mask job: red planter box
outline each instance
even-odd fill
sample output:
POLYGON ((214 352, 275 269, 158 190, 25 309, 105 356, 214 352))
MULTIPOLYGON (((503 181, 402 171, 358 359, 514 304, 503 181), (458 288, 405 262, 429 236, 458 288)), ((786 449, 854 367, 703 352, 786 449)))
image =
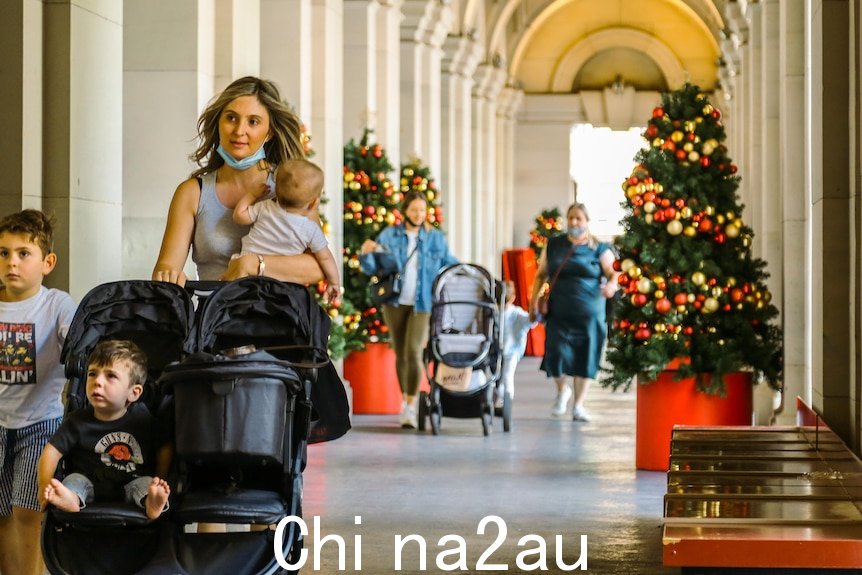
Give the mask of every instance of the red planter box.
POLYGON ((352 402, 353 414, 400 414, 402 397, 395 369, 395 354, 387 343, 368 343, 365 349, 353 352, 344 359, 344 375, 352 390, 352 402))
MULTIPOLYGON (((388 343, 368 343, 364 350, 354 351, 344 359, 344 377, 349 382, 352 392, 352 412, 356 414, 376 414, 380 415, 399 414, 401 409, 402 396, 395 368, 395 353, 388 343)), ((429 391, 430 387, 427 380, 424 376, 419 391, 429 391)))
POLYGON ((674 380, 675 370, 666 370, 661 373, 656 381, 643 384, 639 381, 637 387, 636 418, 636 468, 646 470, 667 471, 669 466, 671 431, 675 425, 717 426, 722 425, 752 425, 752 403, 751 374, 746 372, 735 372, 725 376, 726 397, 704 394, 696 389, 695 378, 688 378, 678 381, 674 380))

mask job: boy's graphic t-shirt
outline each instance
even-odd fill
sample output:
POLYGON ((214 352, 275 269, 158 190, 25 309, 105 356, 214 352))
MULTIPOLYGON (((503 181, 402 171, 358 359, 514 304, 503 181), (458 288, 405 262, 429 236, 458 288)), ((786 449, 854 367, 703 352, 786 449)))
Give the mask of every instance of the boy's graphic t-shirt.
POLYGON ((154 469, 154 455, 157 448, 165 442, 165 432, 145 405, 139 402, 130 404, 125 414, 117 420, 103 421, 96 419, 92 406, 75 411, 65 421, 48 442, 64 454, 66 473, 81 473, 93 482, 96 500, 121 500, 123 496, 123 486, 134 478, 153 475, 154 469))
POLYGON ((64 366, 59 362, 63 343, 76 308, 71 296, 63 291, 42 287, 35 296, 20 302, 0 302, 0 427, 8 429, 18 429, 46 420, 62 417, 63 409, 60 398, 65 381, 64 366))

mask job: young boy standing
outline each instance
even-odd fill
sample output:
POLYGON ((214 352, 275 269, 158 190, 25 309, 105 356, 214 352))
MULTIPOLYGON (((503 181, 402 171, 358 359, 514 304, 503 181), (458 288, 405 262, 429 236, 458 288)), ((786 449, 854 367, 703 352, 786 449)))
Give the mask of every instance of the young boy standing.
POLYGON ((60 397, 65 381, 64 368, 60 361, 61 348, 77 306, 68 293, 42 286, 44 277, 55 268, 57 257, 53 250, 52 222, 39 210, 25 210, 0 219, 0 374, 0 533, 0 574, 41 574, 43 569, 39 545, 42 516, 36 475, 38 459, 47 441, 59 426, 64 412, 60 397))
POLYGON ((156 519, 166 508, 170 492, 169 484, 163 478, 168 472, 172 450, 147 407, 137 401, 141 396, 147 376, 147 360, 142 350, 133 342, 125 340, 105 340, 96 345, 89 357, 86 390, 89 406, 72 413, 49 440, 39 461, 39 491, 42 501, 67 512, 77 512, 94 500, 122 500, 142 507, 150 519, 156 519), (54 477, 61 458, 65 458, 66 477, 62 483, 54 477))
MULTIPOLYGON (((509 392, 510 396, 514 399, 514 378, 517 365, 525 351, 528 331, 536 326, 538 322, 531 322, 528 313, 522 308, 515 304, 516 294, 515 283, 511 280, 505 280, 506 292, 506 300, 503 314, 504 336, 502 344, 503 354, 501 383, 504 390, 509 392)), ((498 402, 498 406, 502 408, 502 403, 498 402)))

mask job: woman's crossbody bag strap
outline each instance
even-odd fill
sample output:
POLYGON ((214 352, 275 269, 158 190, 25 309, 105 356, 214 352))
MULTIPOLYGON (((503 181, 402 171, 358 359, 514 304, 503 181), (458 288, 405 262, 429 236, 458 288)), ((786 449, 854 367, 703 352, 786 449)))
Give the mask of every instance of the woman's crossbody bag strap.
POLYGON ((571 256, 576 246, 575 244, 572 244, 570 249, 566 255, 562 260, 555 273, 549 285, 548 293, 549 295, 560 273, 565 264, 571 256))

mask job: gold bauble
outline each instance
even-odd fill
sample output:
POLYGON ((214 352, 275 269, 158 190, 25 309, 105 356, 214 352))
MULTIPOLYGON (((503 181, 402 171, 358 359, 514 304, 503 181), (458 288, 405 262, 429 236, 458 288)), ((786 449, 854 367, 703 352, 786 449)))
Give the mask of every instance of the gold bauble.
POLYGON ((700 157, 699 153, 696 151, 691 151, 688 156, 689 161, 693 163, 698 161, 700 157))
POLYGON ((621 265, 621 269, 622 271, 627 273, 631 268, 635 266, 635 261, 627 258, 627 259, 622 260, 621 265))
POLYGON ((721 287, 715 286, 711 288, 710 292, 713 298, 718 298, 723 294, 723 291, 721 287))
POLYGON ((699 271, 695 271, 691 276, 691 280, 694 284, 699 286, 704 284, 706 280, 706 277, 704 273, 699 271))
POLYGON ((648 223, 648 225, 653 223, 654 218, 652 214, 645 214, 644 216, 644 220, 647 225, 648 223))
POLYGON ((671 140, 676 143, 677 143, 683 140, 684 136, 683 132, 678 130, 675 130, 671 135, 671 140))
POLYGON ((656 300, 663 298, 665 295, 664 291, 660 290, 656 290, 653 294, 656 300))
POLYGON ((707 313, 713 313, 718 310, 720 305, 718 300, 714 298, 710 297, 705 299, 703 306, 703 309, 707 311, 707 313))
POLYGON ((644 277, 640 277, 637 284, 637 288, 639 292, 645 294, 649 293, 652 289, 652 282, 648 278, 644 277))
POLYGON ((694 147, 693 143, 689 142, 688 142, 683 145, 683 150, 686 152, 692 152, 694 148, 694 147))
POLYGON ((691 226, 685 226, 683 230, 683 233, 688 237, 694 237, 697 235, 697 231, 695 227, 691 226))
POLYGON ((649 214, 653 213, 655 211, 656 207, 655 203, 651 201, 648 201, 644 203, 643 208, 644 211, 649 214))
POLYGON ((682 218, 687 219, 689 219, 693 216, 692 211, 690 207, 686 206, 684 206, 684 207, 680 209, 678 213, 680 214, 682 218))
POLYGON ((709 205, 707 205, 704 211, 707 215, 712 216, 713 216, 715 212, 715 208, 713 206, 709 205))
POLYGON ((632 279, 639 279, 642 274, 642 269, 637 266, 633 266, 633 267, 629 269, 628 274, 632 279))
POLYGON ((679 220, 674 219, 669 222, 666 227, 667 230, 670 235, 675 236, 679 235, 683 230, 683 225, 679 220))

